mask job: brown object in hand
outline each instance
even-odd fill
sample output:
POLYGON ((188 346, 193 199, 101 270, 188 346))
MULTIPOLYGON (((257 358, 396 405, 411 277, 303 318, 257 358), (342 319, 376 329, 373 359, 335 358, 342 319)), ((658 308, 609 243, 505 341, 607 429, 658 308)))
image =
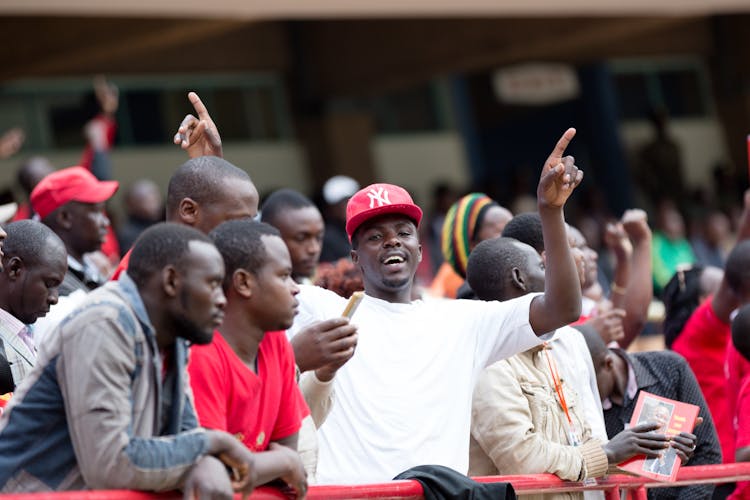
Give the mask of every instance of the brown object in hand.
POLYGON ((364 297, 364 292, 360 291, 355 291, 351 296, 344 311, 343 311, 342 315, 350 320, 364 297))

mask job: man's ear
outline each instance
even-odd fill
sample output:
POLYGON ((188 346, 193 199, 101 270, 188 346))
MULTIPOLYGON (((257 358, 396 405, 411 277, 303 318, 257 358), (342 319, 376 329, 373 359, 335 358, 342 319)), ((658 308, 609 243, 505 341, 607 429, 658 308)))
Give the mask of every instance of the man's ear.
POLYGON ((190 226, 195 226, 200 218, 200 208, 198 203, 187 196, 180 201, 178 212, 179 219, 184 223, 190 226))
POLYGON ((357 251, 352 249, 350 252, 350 256, 353 263, 356 264, 358 263, 358 256, 357 251))
POLYGON ((179 273, 175 267, 170 265, 162 269, 161 273, 163 290, 166 295, 170 297, 175 297, 178 295, 181 284, 181 278, 179 273))
POLYGON ((521 270, 517 267, 513 267, 511 271, 511 278, 513 285, 524 292, 527 292, 527 287, 525 283, 525 278, 521 270))
POLYGON ((241 268, 234 270, 232 277, 232 289, 241 297, 245 299, 250 299, 254 293, 257 283, 254 275, 246 270, 241 268))
POLYGON ((74 218, 68 206, 64 205, 58 209, 54 217, 56 222, 56 226, 66 230, 70 230, 73 226, 73 220, 74 218))
POLYGON ((422 251, 422 247, 421 243, 418 247, 418 259, 417 261, 418 263, 422 261, 422 256, 423 256, 422 251))
POLYGON ((14 256, 9 259, 3 264, 3 273, 6 274, 9 280, 14 281, 20 278, 25 268, 23 261, 20 256, 14 256))
POLYGON ((612 371, 614 368, 614 362, 613 355, 610 351, 605 355, 604 360, 604 368, 609 371, 612 371))

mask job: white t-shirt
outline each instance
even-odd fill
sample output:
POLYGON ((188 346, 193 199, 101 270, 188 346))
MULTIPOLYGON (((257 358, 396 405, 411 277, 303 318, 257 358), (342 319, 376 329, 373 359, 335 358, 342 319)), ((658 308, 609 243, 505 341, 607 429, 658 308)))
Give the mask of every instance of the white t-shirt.
MULTIPOLYGON (((504 302, 453 300, 416 301, 409 304, 391 303, 365 295, 351 322, 358 326, 358 343, 354 357, 339 370, 334 380, 335 400, 331 411, 319 432, 318 482, 326 484, 365 483, 388 481, 401 472, 417 465, 432 464, 444 465, 462 473, 467 473, 472 391, 481 369, 497 361, 528 349, 540 343, 529 323, 529 306, 535 295, 530 295, 504 302)), ((334 293, 317 287, 300 286, 300 310, 290 334, 313 322, 341 316, 347 301, 334 293)))

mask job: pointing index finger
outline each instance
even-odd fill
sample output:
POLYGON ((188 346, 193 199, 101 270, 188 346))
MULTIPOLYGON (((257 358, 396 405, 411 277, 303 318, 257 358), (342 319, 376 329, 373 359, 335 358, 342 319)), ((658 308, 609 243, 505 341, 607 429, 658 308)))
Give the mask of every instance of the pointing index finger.
POLYGON ((208 112, 205 106, 202 102, 197 93, 193 92, 189 92, 188 97, 196 112, 200 120, 206 119, 210 119, 208 112))
POLYGON ((564 133, 558 141, 548 159, 548 163, 552 164, 554 167, 558 164, 570 142, 571 142, 576 133, 576 128, 568 128, 564 133))

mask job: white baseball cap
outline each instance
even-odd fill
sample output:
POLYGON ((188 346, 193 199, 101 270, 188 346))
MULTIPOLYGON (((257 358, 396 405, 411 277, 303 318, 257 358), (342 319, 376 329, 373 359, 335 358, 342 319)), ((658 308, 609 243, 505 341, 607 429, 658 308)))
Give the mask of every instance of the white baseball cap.
POLYGON ((327 180, 323 187, 323 197, 326 203, 330 205, 333 205, 348 199, 356 193, 360 188, 360 187, 357 181, 350 177, 342 175, 336 175, 327 180))

